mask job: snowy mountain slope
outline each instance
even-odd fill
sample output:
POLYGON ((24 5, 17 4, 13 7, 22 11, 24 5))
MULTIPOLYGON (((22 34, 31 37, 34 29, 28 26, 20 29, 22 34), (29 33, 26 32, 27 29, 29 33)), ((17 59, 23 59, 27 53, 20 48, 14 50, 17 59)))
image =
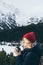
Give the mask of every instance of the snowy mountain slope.
POLYGON ((1 25, 0 29, 2 26, 4 29, 9 28, 10 29, 15 27, 16 26, 15 15, 13 14, 7 14, 7 15, 3 13, 0 13, 0 27, 1 25))

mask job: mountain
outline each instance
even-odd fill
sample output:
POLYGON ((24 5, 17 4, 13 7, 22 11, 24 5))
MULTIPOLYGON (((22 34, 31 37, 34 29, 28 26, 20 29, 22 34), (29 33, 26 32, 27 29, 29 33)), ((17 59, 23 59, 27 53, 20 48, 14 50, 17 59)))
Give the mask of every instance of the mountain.
POLYGON ((23 22, 24 21, 23 19, 25 19, 24 16, 20 13, 19 9, 14 7, 14 6, 13 7, 11 5, 7 4, 5 2, 2 1, 0 1, 0 29, 4 30, 3 29, 11 29, 11 28, 15 28, 16 26, 21 26, 22 24, 24 25, 23 22), (21 19, 22 19, 22 20, 21 19))
POLYGON ((14 28, 18 26, 20 27, 21 26, 26 26, 34 23, 35 24, 40 23, 38 22, 43 22, 43 17, 39 18, 37 18, 33 17, 29 18, 22 12, 17 8, 15 8, 15 7, 8 4, 2 1, 0 1, 0 28, 1 30, 6 29, 10 29, 14 28))
POLYGON ((7 4, 2 1, 0 1, 0 29, 4 30, 2 29, 8 29, 15 28, 16 24, 16 22, 15 11, 13 14, 13 8, 14 10, 16 9, 7 4))

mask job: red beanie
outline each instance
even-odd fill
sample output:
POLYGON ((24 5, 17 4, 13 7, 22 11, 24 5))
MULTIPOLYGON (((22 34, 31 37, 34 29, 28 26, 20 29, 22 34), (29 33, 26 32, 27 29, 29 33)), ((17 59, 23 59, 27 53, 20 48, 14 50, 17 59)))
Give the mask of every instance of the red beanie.
POLYGON ((27 38, 30 42, 34 43, 36 41, 36 37, 34 32, 28 32, 30 33, 26 33, 23 37, 23 38, 27 38))

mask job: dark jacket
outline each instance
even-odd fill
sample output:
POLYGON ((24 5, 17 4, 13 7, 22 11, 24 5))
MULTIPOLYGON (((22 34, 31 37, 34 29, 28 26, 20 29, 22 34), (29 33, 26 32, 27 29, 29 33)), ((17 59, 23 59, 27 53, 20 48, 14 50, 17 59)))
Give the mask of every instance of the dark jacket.
POLYGON ((37 45, 35 46, 31 49, 24 49, 24 51, 22 51, 21 55, 17 56, 16 59, 16 65, 39 65, 40 58, 42 54, 40 47, 37 45))

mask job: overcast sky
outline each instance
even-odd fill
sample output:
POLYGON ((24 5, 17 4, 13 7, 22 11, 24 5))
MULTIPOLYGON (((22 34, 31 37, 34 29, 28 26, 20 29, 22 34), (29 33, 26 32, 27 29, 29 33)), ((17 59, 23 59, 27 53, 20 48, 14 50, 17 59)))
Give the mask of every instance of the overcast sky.
POLYGON ((15 7, 21 10, 25 15, 30 17, 33 16, 43 16, 43 0, 0 0, 2 1, 15 7))

